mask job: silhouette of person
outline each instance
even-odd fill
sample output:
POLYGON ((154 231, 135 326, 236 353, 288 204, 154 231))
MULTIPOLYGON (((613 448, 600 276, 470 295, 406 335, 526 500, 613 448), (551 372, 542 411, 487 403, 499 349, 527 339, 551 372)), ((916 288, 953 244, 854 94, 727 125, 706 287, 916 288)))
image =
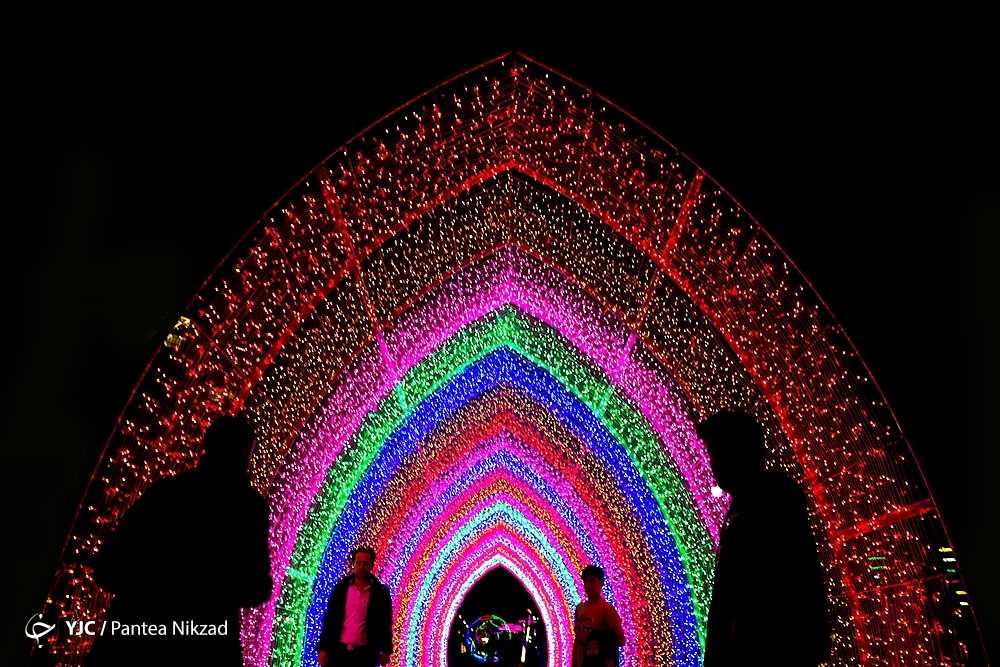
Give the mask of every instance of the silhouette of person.
POLYGON ((240 417, 222 416, 205 430, 204 451, 196 467, 154 482, 127 512, 95 558, 93 573, 96 584, 115 596, 108 610, 103 634, 98 637, 87 659, 87 665, 243 665, 240 637, 240 610, 267 602, 272 593, 269 551, 269 509, 266 501, 252 489, 246 469, 256 437, 250 425, 240 417))
POLYGON ((351 574, 343 578, 334 586, 325 614, 322 633, 316 647, 318 652, 318 662, 323 667, 370 667, 387 664, 393 651, 392 638, 392 603, 389 589, 372 573, 376 552, 370 547, 358 547, 350 553, 351 574))
POLYGON ((715 480, 732 498, 720 535, 705 646, 704 667, 722 667, 760 663, 785 666, 813 666, 829 661, 830 627, 823 574, 809 522, 805 495, 795 482, 780 472, 765 469, 766 450, 762 428, 752 416, 742 412, 720 412, 701 422, 695 429, 707 448, 715 480))
POLYGON ((603 569, 593 565, 586 565, 581 573, 587 599, 577 605, 575 616, 575 637, 573 649, 573 667, 615 667, 618 663, 618 649, 626 643, 621 618, 614 607, 603 598, 602 592, 605 576, 603 569))

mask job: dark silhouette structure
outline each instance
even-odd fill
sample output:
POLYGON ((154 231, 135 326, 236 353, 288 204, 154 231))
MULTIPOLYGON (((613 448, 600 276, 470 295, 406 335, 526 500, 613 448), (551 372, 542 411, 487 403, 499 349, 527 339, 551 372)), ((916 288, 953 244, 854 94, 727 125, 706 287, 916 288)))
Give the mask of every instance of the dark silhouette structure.
POLYGON ((197 467, 155 482, 125 515, 94 561, 94 578, 100 587, 114 595, 102 636, 98 637, 87 660, 88 666, 210 664, 215 666, 243 664, 240 640, 240 609, 258 605, 268 600, 272 592, 268 541, 269 513, 267 502, 251 488, 246 468, 256 438, 253 429, 240 417, 224 416, 212 423, 205 432, 203 453, 197 467))
POLYGON ((723 667, 760 663, 772 665, 813 666, 828 661, 830 651, 830 625, 827 610, 827 596, 821 567, 808 518, 806 497, 799 486, 783 474, 765 469, 765 445, 762 429, 755 419, 743 412, 720 412, 698 424, 697 435, 705 442, 716 481, 732 498, 720 536, 705 647, 704 667, 723 667))
POLYGON ((392 639, 392 604, 390 591, 372 572, 376 552, 370 547, 358 547, 351 552, 350 559, 353 572, 339 581, 333 589, 324 618, 324 625, 317 647, 319 664, 325 667, 371 667, 377 664, 386 665, 393 650, 392 639))
POLYGON ((613 606, 603 598, 602 590, 605 578, 603 569, 592 564, 583 568, 581 574, 587 599, 577 605, 575 616, 575 637, 573 653, 573 667, 615 667, 618 663, 619 648, 625 645, 625 637, 620 616, 613 606))

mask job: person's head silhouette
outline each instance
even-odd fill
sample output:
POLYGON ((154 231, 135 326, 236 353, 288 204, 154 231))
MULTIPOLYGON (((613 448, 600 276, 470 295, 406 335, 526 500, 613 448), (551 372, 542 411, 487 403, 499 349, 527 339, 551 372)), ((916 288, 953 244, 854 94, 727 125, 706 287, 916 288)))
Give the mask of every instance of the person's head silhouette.
POLYGON ((763 432, 759 423, 747 413, 738 411, 722 411, 707 418, 696 427, 697 434, 705 444, 709 455, 712 470, 719 487, 731 495, 736 495, 764 471, 766 449, 763 432))
POLYGON ((218 418, 206 429, 203 441, 204 453, 199 465, 204 465, 246 469, 249 463, 256 437, 254 430, 244 418, 237 416, 223 416, 218 418))
POLYGON ((581 575, 587 599, 591 601, 602 598, 602 590, 605 580, 605 574, 603 568, 593 565, 588 565, 582 569, 581 575))

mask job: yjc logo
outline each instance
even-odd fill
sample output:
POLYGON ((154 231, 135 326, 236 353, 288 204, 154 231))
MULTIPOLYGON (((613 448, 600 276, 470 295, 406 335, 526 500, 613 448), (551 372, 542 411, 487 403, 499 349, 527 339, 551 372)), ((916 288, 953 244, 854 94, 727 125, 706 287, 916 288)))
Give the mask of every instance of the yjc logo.
POLYGON ((48 624, 41 621, 41 614, 37 613, 31 617, 25 627, 25 633, 28 638, 35 640, 37 647, 41 647, 40 639, 56 628, 56 624, 48 624), (36 617, 39 620, 35 621, 36 617))

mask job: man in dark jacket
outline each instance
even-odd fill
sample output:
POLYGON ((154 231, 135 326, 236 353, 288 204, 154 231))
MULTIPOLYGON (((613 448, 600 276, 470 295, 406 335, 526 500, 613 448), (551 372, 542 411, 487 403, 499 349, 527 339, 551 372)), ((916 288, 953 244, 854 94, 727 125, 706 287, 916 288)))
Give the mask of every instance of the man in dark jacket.
POLYGON ((317 647, 319 664, 323 667, 369 667, 387 664, 393 649, 392 642, 392 603, 389 589, 372 574, 376 551, 369 547, 359 547, 351 552, 350 559, 353 573, 342 579, 336 584, 331 594, 324 619, 323 629, 317 647))
POLYGON ((779 472, 765 469, 765 444, 761 426, 750 416, 741 412, 721 412, 707 419, 697 426, 697 434, 705 442, 716 481, 732 498, 720 536, 705 645, 704 667, 727 667, 757 663, 785 667, 813 667, 830 659, 830 630, 825 583, 808 517, 806 496, 795 482, 779 472))
POLYGON ((154 482, 126 513, 96 556, 93 572, 96 584, 115 596, 106 616, 106 629, 96 641, 86 663, 92 667, 115 665, 204 665, 241 667, 243 663, 240 639, 240 610, 266 602, 272 594, 269 553, 269 511, 267 503, 252 487, 246 470, 255 439, 253 428, 241 417, 225 416, 214 421, 204 433, 204 451, 196 467, 154 482))

